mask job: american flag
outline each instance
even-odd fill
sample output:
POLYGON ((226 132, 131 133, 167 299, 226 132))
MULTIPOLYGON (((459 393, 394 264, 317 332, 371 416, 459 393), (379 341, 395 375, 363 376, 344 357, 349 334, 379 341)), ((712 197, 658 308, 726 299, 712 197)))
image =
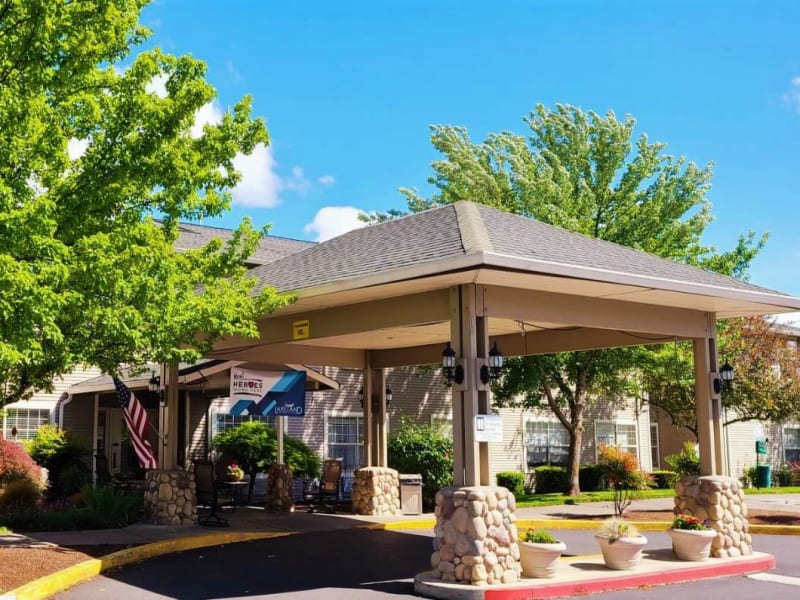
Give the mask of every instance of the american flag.
POLYGON ((127 386, 114 376, 113 380, 115 385, 117 400, 122 410, 130 435, 130 439, 142 467, 146 469, 157 469, 157 462, 151 445, 146 437, 149 420, 146 410, 127 386))

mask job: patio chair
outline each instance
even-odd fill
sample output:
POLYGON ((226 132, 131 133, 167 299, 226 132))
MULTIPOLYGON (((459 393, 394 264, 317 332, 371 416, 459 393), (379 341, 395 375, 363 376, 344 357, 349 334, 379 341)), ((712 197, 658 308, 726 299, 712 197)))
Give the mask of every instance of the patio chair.
POLYGON ((335 459, 326 459, 323 464, 322 476, 320 480, 316 497, 312 499, 308 506, 307 512, 312 513, 319 510, 323 510, 328 513, 335 514, 335 509, 334 505, 339 499, 340 494, 343 468, 341 458, 335 459))
POLYGON ((210 514, 198 519, 198 524, 208 526, 218 526, 225 527, 229 526, 228 521, 217 513, 225 507, 234 507, 234 498, 230 491, 221 487, 214 477, 214 466, 211 461, 203 460, 194 461, 194 469, 197 501, 198 507, 203 506, 210 510, 210 514))

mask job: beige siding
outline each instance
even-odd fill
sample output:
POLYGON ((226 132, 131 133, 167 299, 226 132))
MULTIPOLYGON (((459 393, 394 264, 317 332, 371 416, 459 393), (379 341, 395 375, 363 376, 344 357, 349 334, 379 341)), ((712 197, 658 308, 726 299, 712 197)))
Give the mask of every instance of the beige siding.
POLYGON ((93 435, 94 435, 94 394, 83 394, 72 398, 70 402, 66 404, 62 404, 63 418, 63 428, 74 436, 86 442, 90 447, 94 447, 93 435))
POLYGON ((490 482, 493 486, 496 482, 496 476, 498 472, 510 471, 523 472, 525 468, 524 431, 523 426, 523 412, 519 409, 502 408, 497 410, 503 420, 503 443, 490 443, 490 482))

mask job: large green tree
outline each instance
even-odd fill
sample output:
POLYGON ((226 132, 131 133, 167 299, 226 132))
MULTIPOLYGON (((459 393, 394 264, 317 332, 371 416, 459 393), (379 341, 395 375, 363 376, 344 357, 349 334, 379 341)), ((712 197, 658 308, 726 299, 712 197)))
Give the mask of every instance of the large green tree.
POLYGON ((137 22, 146 0, 0 0, 0 383, 0 404, 25 397, 34 389, 47 387, 53 377, 82 362, 114 373, 118 364, 147 361, 172 362, 197 358, 219 335, 255 333, 254 318, 287 301, 270 290, 252 298, 253 282, 246 276, 243 261, 254 249, 261 233, 244 221, 231 242, 179 253, 174 248, 179 220, 218 215, 230 207, 230 191, 240 178, 232 163, 237 153, 246 153, 269 139, 263 119, 253 119, 247 97, 226 112, 219 123, 206 125, 201 133, 192 130, 198 110, 215 98, 215 90, 204 80, 205 64, 189 56, 170 56, 157 49, 131 54, 150 32, 137 22))
MULTIPOLYGON (((741 236, 734 249, 722 253, 702 243, 701 236, 711 217, 711 206, 706 196, 710 186, 711 165, 701 168, 686 159, 665 154, 665 143, 651 143, 645 134, 634 137, 635 120, 628 115, 620 122, 612 111, 604 115, 561 104, 552 110, 540 105, 524 119, 529 130, 525 136, 510 132, 491 134, 481 143, 472 142, 465 128, 438 124, 432 128, 432 144, 444 157, 433 163, 432 194, 426 198, 413 189, 402 189, 413 212, 465 199, 476 201, 593 237, 611 241, 653 254, 735 276, 744 276, 751 260, 766 239, 751 233, 741 236)), ((637 349, 617 349, 525 357, 512 360, 496 396, 498 403, 549 406, 570 434, 568 494, 579 494, 578 476, 581 444, 587 407, 597 398, 611 400, 636 392, 631 376, 637 364, 637 349)))

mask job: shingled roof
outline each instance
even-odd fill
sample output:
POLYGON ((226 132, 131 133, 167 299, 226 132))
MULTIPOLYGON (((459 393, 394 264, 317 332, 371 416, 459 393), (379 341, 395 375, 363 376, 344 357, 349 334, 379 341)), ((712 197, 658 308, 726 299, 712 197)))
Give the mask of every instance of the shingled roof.
MULTIPOLYGON (((250 265, 260 265, 268 263, 289 255, 306 249, 315 245, 315 243, 305 241, 273 236, 265 236, 260 239, 259 246, 247 261, 250 265)), ((199 248, 216 239, 226 242, 233 238, 233 230, 196 224, 180 223, 178 227, 179 235, 174 247, 180 250, 187 250, 199 248)))
MULTIPOLYGON (((584 268, 588 278, 602 281, 614 274, 641 276, 651 279, 771 294, 782 294, 729 277, 662 258, 613 243, 589 237, 484 205, 465 201, 460 202, 352 231, 252 270, 264 285, 270 285, 284 292, 293 291, 381 274, 389 276, 392 272, 458 257, 474 257, 474 261, 462 263, 461 269, 497 266, 504 259, 522 259, 526 262, 523 271, 547 274, 560 274, 559 266, 584 268)), ((443 261, 443 273, 448 270, 443 261)))

